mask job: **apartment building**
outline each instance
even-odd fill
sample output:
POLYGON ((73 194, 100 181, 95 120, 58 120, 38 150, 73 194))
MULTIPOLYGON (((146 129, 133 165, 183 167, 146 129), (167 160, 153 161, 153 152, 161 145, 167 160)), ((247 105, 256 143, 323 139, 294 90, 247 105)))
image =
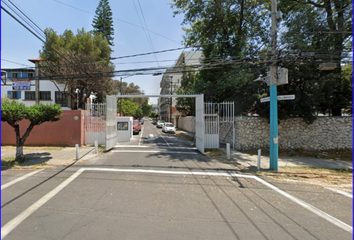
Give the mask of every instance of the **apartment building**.
MULTIPOLYGON (((201 61, 202 52, 196 51, 186 51, 181 53, 181 54, 172 68, 167 70, 163 75, 160 84, 161 92, 160 90, 160 95, 171 95, 176 94, 176 92, 181 85, 181 82, 183 74, 183 67, 193 67, 197 68, 201 61)), ((158 101, 160 119, 170 122, 177 124, 177 119, 179 115, 178 111, 176 109, 176 102, 177 104, 176 98, 170 97, 161 97, 158 101)))

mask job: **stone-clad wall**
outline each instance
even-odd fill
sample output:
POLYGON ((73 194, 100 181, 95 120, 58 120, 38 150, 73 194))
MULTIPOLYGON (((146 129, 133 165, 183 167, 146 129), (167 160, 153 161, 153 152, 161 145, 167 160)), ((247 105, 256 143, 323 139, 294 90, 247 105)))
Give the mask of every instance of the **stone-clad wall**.
MULTIPOLYGON (((280 121, 278 128, 279 142, 279 149, 295 149, 299 148, 313 150, 318 150, 352 148, 352 117, 318 117, 313 124, 308 125, 300 118, 293 118, 280 121)), ((241 150, 256 148, 262 148, 269 147, 269 126, 268 119, 256 117, 236 117, 235 124, 235 133, 236 139, 235 148, 241 150)), ((232 132, 231 134, 231 138, 227 138, 222 142, 232 142, 232 132)))
POLYGON ((193 116, 185 116, 187 117, 180 116, 178 120, 178 128, 188 132, 195 133, 195 117, 193 116))
MULTIPOLYGON (((353 126, 352 117, 318 117, 313 124, 308 125, 300 118, 293 118, 280 121, 278 128, 279 138, 279 149, 295 149, 299 148, 313 150, 318 150, 352 148, 352 130, 353 126)), ((244 150, 258 148, 269 148, 269 125, 268 118, 239 116, 235 118, 235 149, 244 150)), ((220 143, 233 143, 233 130, 229 123, 220 123, 220 143)), ((178 127, 189 132, 195 133, 195 121, 194 117, 180 117, 178 127)))

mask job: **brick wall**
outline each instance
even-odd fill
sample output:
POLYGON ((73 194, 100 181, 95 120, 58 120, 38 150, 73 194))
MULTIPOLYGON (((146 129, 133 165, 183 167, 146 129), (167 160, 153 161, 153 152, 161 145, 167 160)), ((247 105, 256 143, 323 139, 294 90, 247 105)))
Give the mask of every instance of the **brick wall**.
MULTIPOLYGON (((26 146, 75 146, 75 144, 84 145, 85 138, 84 125, 83 110, 69 110, 67 111, 63 111, 63 115, 62 119, 56 122, 46 122, 40 125, 34 127, 30 134, 25 143, 26 146)), ((1 145, 15 145, 16 141, 15 133, 13 128, 5 122, 1 122, 1 145)), ((29 125, 29 120, 24 120, 20 122, 20 131, 21 137, 25 132, 25 131, 29 125)))

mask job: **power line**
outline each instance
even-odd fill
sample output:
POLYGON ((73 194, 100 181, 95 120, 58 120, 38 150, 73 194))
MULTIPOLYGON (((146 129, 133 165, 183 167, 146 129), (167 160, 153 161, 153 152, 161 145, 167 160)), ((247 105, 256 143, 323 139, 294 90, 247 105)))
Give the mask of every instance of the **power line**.
POLYGON ((28 29, 30 28, 24 25, 26 24, 24 24, 13 15, 6 9, 1 5, 1 9, 4 11, 9 15, 21 25, 25 28, 37 38, 42 42, 45 43, 45 40, 44 40, 30 29, 28 29))
MULTIPOLYGON (((37 28, 40 31, 37 31, 41 36, 45 38, 45 34, 43 30, 29 17, 25 12, 24 14, 24 11, 20 9, 20 7, 16 5, 13 1, 9 0, 8 0, 14 7, 22 13, 22 15, 26 17, 32 24, 33 29, 37 28)), ((27 21, 26 22, 27 24, 27 21)))
MULTIPOLYGON (((140 23, 141 24, 143 28, 144 34, 147 40, 150 47, 153 52, 155 51, 154 48, 153 44, 151 40, 151 38, 149 34, 145 29, 147 29, 147 25, 145 19, 140 3, 140 1, 138 1, 139 6, 142 17, 140 17, 140 16, 139 12, 137 8, 134 0, 132 0, 134 7, 139 19, 140 23), (144 27, 144 25, 141 18, 142 18, 143 18, 145 25, 144 27)), ((159 63, 157 59, 156 54, 154 54, 154 57, 156 61, 158 66, 159 66, 159 63)))
POLYGON ((8 60, 1 58, 1 61, 4 61, 15 64, 25 66, 28 68, 33 68, 33 67, 28 65, 16 62, 8 60))
MULTIPOLYGON (((143 27, 126 21, 115 17, 113 17, 113 19, 138 28, 141 28, 149 32, 166 39, 176 43, 180 44, 180 43, 172 39, 162 35, 158 33, 143 27)), ((88 14, 93 15, 93 13, 83 10, 68 4, 62 2, 57 0, 52 0, 56 2, 64 5, 77 10, 88 14)))
MULTIPOLYGON (((136 0, 138 1, 138 3, 142 16, 146 29, 148 29, 148 28, 144 14, 140 3, 140 0, 136 0)), ((153 51, 155 51, 153 43, 149 32, 147 32, 148 40, 149 40, 153 51)), ((154 56, 156 60, 158 67, 159 65, 159 60, 158 62, 157 57, 155 53, 154 56)))

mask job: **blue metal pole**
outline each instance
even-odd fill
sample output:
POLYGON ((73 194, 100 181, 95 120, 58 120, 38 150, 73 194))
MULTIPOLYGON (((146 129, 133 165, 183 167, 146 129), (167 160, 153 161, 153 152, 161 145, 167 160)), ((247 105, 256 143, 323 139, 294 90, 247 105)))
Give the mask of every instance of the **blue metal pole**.
POLYGON ((277 96, 277 85, 270 85, 270 170, 278 170, 278 115, 277 96))

